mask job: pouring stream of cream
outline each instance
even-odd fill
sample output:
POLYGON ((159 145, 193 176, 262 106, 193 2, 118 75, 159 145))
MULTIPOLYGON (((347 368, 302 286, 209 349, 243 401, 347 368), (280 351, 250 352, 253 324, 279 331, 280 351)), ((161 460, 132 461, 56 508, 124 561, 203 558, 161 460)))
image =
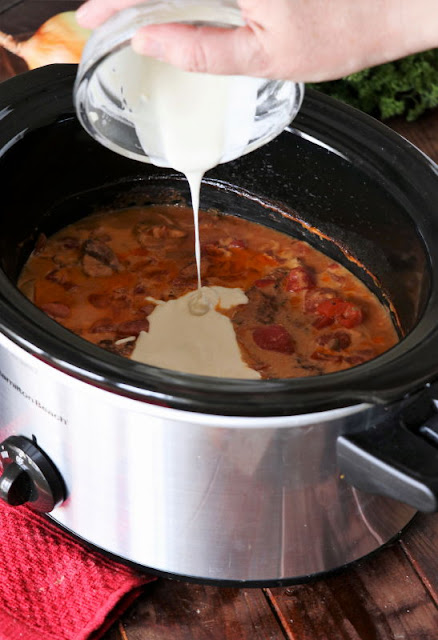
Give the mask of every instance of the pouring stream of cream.
POLYGON ((106 81, 119 94, 129 119, 134 125, 141 146, 154 164, 172 167, 186 176, 190 187, 194 217, 195 247, 198 286, 197 290, 175 301, 160 302, 149 317, 150 323, 149 334, 140 335, 132 358, 158 366, 207 375, 222 375, 228 377, 260 377, 258 373, 243 365, 231 321, 215 310, 216 304, 226 308, 246 303, 247 299, 240 289, 225 289, 221 287, 202 287, 200 265, 201 255, 198 218, 201 181, 206 171, 226 160, 227 151, 230 147, 244 149, 248 142, 256 111, 257 85, 256 79, 185 72, 163 62, 137 54, 128 46, 112 55, 101 67, 106 81), (209 354, 208 359, 195 360, 197 365, 187 362, 199 350, 209 354), (177 334, 180 326, 184 326, 185 347, 177 334), (181 362, 180 353, 193 354, 181 362), (199 320, 202 315, 212 330, 199 320), (212 354, 210 342, 217 345, 212 354), (219 348, 219 344, 228 344, 228 348, 219 348))

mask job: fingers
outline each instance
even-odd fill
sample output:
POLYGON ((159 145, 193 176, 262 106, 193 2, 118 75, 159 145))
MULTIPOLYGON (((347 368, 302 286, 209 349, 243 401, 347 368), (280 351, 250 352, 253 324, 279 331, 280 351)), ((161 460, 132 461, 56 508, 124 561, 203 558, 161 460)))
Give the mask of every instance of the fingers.
POLYGON ((87 0, 76 12, 76 17, 79 24, 83 27, 89 29, 94 29, 116 12, 123 9, 140 3, 142 0, 105 0, 105 3, 100 0, 87 0))
POLYGON ((138 53, 155 57, 188 71, 235 75, 243 74, 264 77, 269 74, 268 62, 260 40, 255 32, 248 27, 241 27, 233 29, 195 26, 179 24, 161 24, 143 27, 133 36, 132 43, 134 50, 138 53))
MULTIPOLYGON (((243 74, 261 77, 269 77, 271 71, 269 67, 270 58, 267 54, 263 45, 263 40, 260 36, 263 30, 252 26, 227 29, 212 27, 172 23, 152 25, 141 28, 134 36, 132 42, 134 49, 139 53, 160 59, 188 71, 233 75, 243 74)), ((76 11, 77 22, 85 28, 94 29, 116 12, 127 7, 139 4, 140 0, 89 0, 76 11)))

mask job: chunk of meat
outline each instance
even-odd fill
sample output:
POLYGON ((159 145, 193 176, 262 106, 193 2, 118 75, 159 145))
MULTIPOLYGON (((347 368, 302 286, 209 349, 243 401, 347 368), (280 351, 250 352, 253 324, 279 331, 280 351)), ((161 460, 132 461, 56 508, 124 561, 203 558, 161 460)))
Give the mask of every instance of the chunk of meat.
POLYGON ((351 344, 351 338, 348 333, 339 331, 335 331, 335 332, 323 334, 319 336, 316 341, 320 345, 324 346, 329 349, 333 351, 338 351, 347 349, 351 344))
POLYGON ((57 284, 67 291, 79 288, 75 284, 68 279, 69 278, 68 274, 64 271, 60 269, 55 269, 48 273, 44 278, 48 280, 57 284))
POLYGON ((95 276, 110 275, 114 272, 120 270, 120 263, 114 251, 106 244, 100 240, 91 238, 91 239, 85 241, 82 246, 82 254, 83 252, 82 263, 83 269, 86 275, 95 276))
POLYGON ((85 274, 90 277, 104 277, 111 276, 114 272, 110 266, 103 263, 94 257, 86 254, 82 258, 82 268, 85 274))
POLYGON ((220 258, 229 257, 232 255, 230 250, 225 247, 219 245, 218 241, 217 243, 206 243, 201 245, 201 251, 202 255, 206 255, 212 257, 220 258))
POLYGON ((80 243, 79 239, 73 236, 66 236, 62 238, 61 237, 60 241, 65 249, 79 249, 80 247, 80 243))
POLYGON ((81 244, 79 240, 69 236, 62 238, 55 242, 52 248, 53 254, 52 252, 51 258, 58 268, 69 267, 74 267, 78 262, 81 256, 80 247, 81 249, 81 244))
POLYGON ((294 343, 291 336, 283 326, 274 324, 256 327, 253 332, 253 339, 258 347, 265 350, 274 351, 285 354, 290 354, 294 353, 294 343))
POLYGON ((184 238, 187 236, 187 232, 176 227, 171 227, 167 225, 150 225, 146 223, 139 223, 134 229, 134 235, 141 246, 145 248, 149 248, 151 244, 151 239, 162 240, 169 239, 167 238, 174 239, 184 238))
POLYGON ((182 238, 186 236, 186 232, 176 228, 172 228, 165 225, 154 225, 146 231, 147 235, 151 236, 156 239, 175 238, 182 238))

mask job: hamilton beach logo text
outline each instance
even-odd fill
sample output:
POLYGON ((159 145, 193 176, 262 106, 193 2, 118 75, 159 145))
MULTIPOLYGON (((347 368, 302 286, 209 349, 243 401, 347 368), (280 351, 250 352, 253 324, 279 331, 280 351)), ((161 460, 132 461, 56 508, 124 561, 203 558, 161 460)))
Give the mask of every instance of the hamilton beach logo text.
POLYGON ((55 419, 62 423, 67 425, 67 420, 60 415, 53 412, 46 407, 42 404, 35 398, 26 393, 20 386, 13 382, 0 371, 0 377, 4 380, 23 397, 33 403, 37 407, 55 419))

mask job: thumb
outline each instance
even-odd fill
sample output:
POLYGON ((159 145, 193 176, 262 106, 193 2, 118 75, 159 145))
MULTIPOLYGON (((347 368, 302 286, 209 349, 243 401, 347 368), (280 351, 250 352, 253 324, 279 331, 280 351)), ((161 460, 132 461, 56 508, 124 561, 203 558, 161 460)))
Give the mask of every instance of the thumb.
POLYGON ((238 75, 266 76, 267 62, 262 46, 255 32, 248 26, 233 28, 223 28, 177 24, 167 24, 151 25, 141 28, 134 36, 132 40, 132 46, 137 53, 157 58, 187 71, 217 74, 238 75))

